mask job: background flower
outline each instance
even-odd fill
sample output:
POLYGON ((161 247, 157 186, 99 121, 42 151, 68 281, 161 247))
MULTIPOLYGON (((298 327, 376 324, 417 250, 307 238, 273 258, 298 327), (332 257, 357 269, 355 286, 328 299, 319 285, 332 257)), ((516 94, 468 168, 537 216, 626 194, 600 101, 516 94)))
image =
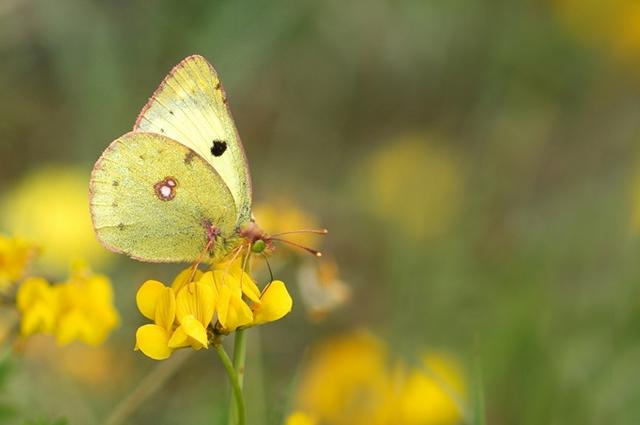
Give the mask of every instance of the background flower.
POLYGON ((95 238, 88 209, 88 169, 84 168, 59 166, 40 169, 28 175, 7 192, 0 206, 0 226, 38 243, 41 248, 39 259, 42 269, 58 274, 67 270, 71 261, 80 258, 84 258, 96 267, 102 266, 109 257, 108 251, 101 247, 95 238))
POLYGON ((441 235, 455 218, 463 194, 464 172, 460 159, 447 147, 433 143, 428 137, 415 135, 389 140, 374 151, 364 162, 358 176, 358 190, 362 205, 384 221, 386 226, 403 231, 405 235, 415 239, 441 235))
POLYGON ((333 424, 362 424, 451 425, 461 422, 466 396, 466 385, 458 364, 449 356, 432 353, 425 353, 422 364, 410 368, 399 359, 391 359, 385 346, 368 333, 361 331, 327 339, 312 352, 303 371, 297 392, 299 409, 304 418, 317 418, 320 423, 333 424))

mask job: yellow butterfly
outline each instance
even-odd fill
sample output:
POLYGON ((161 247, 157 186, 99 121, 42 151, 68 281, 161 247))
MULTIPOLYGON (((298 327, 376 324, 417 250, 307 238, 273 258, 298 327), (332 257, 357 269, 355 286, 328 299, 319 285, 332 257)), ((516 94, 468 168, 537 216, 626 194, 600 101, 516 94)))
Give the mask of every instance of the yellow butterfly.
POLYGON ((272 242, 251 220, 251 183, 246 157, 227 103, 226 95, 215 70, 202 56, 192 55, 183 60, 168 74, 139 114, 132 131, 116 139, 104 152, 95 164, 90 181, 90 207, 95 231, 100 241, 109 249, 142 261, 157 262, 187 262, 205 260, 219 260, 238 250, 246 241, 262 250, 272 242))

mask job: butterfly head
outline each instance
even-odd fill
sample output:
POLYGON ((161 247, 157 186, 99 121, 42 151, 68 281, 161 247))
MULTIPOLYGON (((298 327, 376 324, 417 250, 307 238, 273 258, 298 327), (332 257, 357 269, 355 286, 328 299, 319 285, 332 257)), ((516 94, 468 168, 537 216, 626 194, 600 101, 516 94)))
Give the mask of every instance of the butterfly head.
POLYGON ((240 236, 244 238, 250 246, 252 252, 258 254, 270 254, 273 252, 274 248, 273 242, 270 236, 263 231, 254 221, 250 221, 247 225, 243 226, 240 230, 240 236))
POLYGON ((307 247, 286 239, 282 239, 281 236, 298 233, 311 233, 324 235, 329 232, 325 229, 307 229, 285 232, 273 235, 266 234, 253 220, 251 222, 240 229, 240 236, 247 240, 250 245, 252 252, 258 254, 271 254, 275 248, 274 241, 286 243, 287 244, 304 250, 317 257, 321 257, 322 253, 314 249, 307 247))

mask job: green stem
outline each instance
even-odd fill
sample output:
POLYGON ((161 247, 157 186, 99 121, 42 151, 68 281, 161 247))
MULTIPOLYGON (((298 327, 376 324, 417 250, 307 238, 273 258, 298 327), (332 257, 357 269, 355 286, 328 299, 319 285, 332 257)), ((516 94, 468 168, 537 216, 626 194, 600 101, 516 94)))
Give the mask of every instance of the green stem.
POLYGON ((234 351, 233 355, 234 367, 238 376, 239 384, 242 389, 245 370, 246 350, 246 338, 245 329, 240 329, 236 331, 234 343, 234 351))
MULTIPOLYGON (((233 366, 237 377, 240 390, 242 390, 245 370, 246 348, 246 337, 244 328, 236 331, 234 341, 233 366)), ((231 397, 229 403, 229 414, 227 425, 233 425, 236 423, 236 417, 234 413, 236 412, 236 397, 231 397)))
MULTIPOLYGON (((232 387, 234 397, 231 399, 235 401, 235 406, 237 406, 237 425, 245 425, 245 407, 244 398, 242 390, 242 385, 238 375, 229 357, 221 344, 214 344, 214 347, 222 362, 227 374, 232 387)), ((232 409, 229 413, 229 417, 231 418, 234 411, 232 409)))

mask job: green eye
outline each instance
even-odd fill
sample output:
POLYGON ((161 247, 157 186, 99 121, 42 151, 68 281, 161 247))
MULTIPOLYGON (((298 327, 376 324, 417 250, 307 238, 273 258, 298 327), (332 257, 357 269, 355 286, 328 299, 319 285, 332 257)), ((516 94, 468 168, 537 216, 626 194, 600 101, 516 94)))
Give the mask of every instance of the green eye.
POLYGON ((260 240, 255 241, 252 246, 252 252, 257 253, 261 253, 265 250, 266 246, 266 244, 263 240, 259 239, 260 240))

